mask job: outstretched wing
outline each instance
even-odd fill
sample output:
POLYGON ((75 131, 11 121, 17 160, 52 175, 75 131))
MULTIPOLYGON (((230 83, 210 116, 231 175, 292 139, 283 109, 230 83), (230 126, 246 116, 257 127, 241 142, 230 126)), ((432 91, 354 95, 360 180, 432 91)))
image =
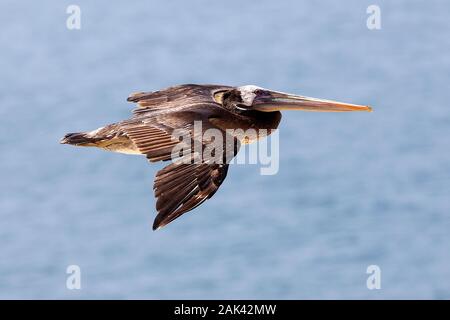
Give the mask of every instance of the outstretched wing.
MULTIPOLYGON (((192 154, 184 156, 193 161, 188 163, 181 161, 175 162, 167 166, 158 172, 155 179, 154 188, 154 192, 157 199, 156 207, 158 214, 154 221, 153 230, 157 229, 169 223, 185 213, 195 208, 214 195, 226 177, 228 169, 229 163, 239 150, 240 146, 240 142, 235 138, 222 131, 223 139, 223 144, 221 148, 216 148, 215 152, 223 152, 219 157, 214 157, 214 160, 202 155, 199 162, 195 162, 199 156, 197 150, 192 150, 192 154)), ((211 147, 210 143, 214 143, 216 140, 202 140, 202 152, 211 147)))
POLYGON ((240 147, 240 143, 236 138, 229 136, 224 131, 220 131, 223 137, 223 146, 214 145, 214 152, 221 152, 218 157, 208 158, 205 149, 212 150, 211 144, 216 142, 216 139, 206 140, 201 140, 202 145, 201 156, 199 150, 191 149, 191 153, 184 156, 184 162, 181 158, 165 167, 157 173, 154 184, 154 194, 157 199, 156 206, 158 213, 153 225, 154 230, 160 228, 174 220, 183 214, 195 208, 214 195, 224 180, 227 174, 229 162, 237 153, 240 147))
MULTIPOLYGON (((140 153, 144 154, 151 162, 171 160, 173 148, 180 142, 178 136, 174 134, 176 129, 184 129, 190 136, 193 131, 195 121, 202 121, 201 117, 189 112, 176 112, 178 113, 158 114, 152 115, 138 120, 128 121, 121 124, 121 129, 128 137, 138 149, 140 153)), ((210 121, 206 120, 208 124, 210 121)))
POLYGON ((201 121, 203 125, 203 130, 213 127, 208 119, 208 111, 214 110, 220 107, 214 97, 216 93, 228 90, 232 87, 220 85, 206 85, 187 84, 172 87, 154 92, 140 92, 131 94, 128 98, 128 101, 137 103, 137 107, 133 111, 134 115, 132 119, 121 123, 121 129, 132 141, 139 151, 147 156, 150 161, 163 161, 171 159, 171 152, 173 148, 180 141, 173 136, 175 129, 183 129, 187 131, 192 135, 195 121, 201 121))
POLYGON ((176 109, 182 109, 198 103, 216 103, 214 96, 217 92, 229 90, 231 86, 215 85, 184 84, 167 88, 159 91, 151 92, 138 92, 130 95, 127 100, 128 101, 137 103, 137 108, 133 110, 134 116, 137 117, 148 114, 149 112, 156 111, 160 111, 164 109, 169 109, 173 111, 176 109))
POLYGON ((158 214, 154 221, 153 230, 161 228, 185 213, 195 208, 214 195, 226 177, 229 164, 181 164, 173 163, 158 172, 155 180, 154 187, 155 197, 157 198, 156 207, 158 214))
MULTIPOLYGON (((194 97, 185 104, 179 104, 185 101, 184 97, 173 105, 167 95, 164 99, 167 110, 162 111, 160 106, 149 104, 145 112, 140 113, 131 120, 121 125, 121 129, 133 142, 141 153, 145 154, 150 161, 172 160, 172 152, 175 146, 180 142, 173 132, 178 129, 184 129, 191 141, 191 149, 186 157, 195 162, 175 162, 168 165, 157 173, 154 184, 154 192, 157 199, 156 206, 158 213, 152 229, 157 229, 169 223, 185 213, 193 209, 214 195, 224 180, 228 170, 228 163, 238 152, 240 145, 238 140, 217 127, 208 120, 212 112, 216 113, 218 107, 216 102, 209 102, 194 97), (215 143, 215 139, 206 141, 201 138, 206 130, 213 128, 221 132, 223 143, 222 148, 215 150, 223 153, 213 159, 222 161, 216 162, 200 157, 194 146, 199 142, 202 147, 201 152, 215 143), (195 121, 201 121, 201 131, 196 133, 195 121), (189 108, 183 107, 188 104, 189 108)), ((139 101, 156 101, 158 96, 152 97, 141 95, 139 101)))

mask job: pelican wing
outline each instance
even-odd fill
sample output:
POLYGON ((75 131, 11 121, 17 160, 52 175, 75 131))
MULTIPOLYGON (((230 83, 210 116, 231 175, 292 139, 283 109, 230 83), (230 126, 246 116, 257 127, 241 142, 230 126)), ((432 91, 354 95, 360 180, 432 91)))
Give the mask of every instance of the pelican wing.
POLYGON ((155 196, 157 199, 156 207, 158 214, 154 221, 153 228, 154 230, 162 227, 174 220, 183 214, 195 208, 214 195, 226 177, 229 164, 182 164, 172 163, 161 170, 157 173, 154 185, 155 196))
MULTIPOLYGON (((120 128, 131 140, 138 149, 140 153, 145 154, 151 162, 164 161, 172 159, 172 152, 174 147, 184 138, 185 142, 190 142, 193 148, 195 140, 201 141, 202 134, 207 130, 212 128, 221 130, 208 120, 208 114, 203 111, 208 108, 209 104, 203 103, 199 103, 194 108, 174 112, 154 113, 149 113, 145 116, 121 123, 120 128), (201 130, 195 130, 195 122, 201 123, 201 130)), ((224 137, 225 132, 222 131, 224 137)))
POLYGON ((154 193, 157 200, 156 204, 157 214, 153 228, 157 229, 169 223, 183 214, 193 209, 214 195, 224 180, 228 170, 228 163, 237 153, 240 147, 238 139, 230 136, 224 131, 213 125, 208 119, 208 114, 197 111, 205 109, 199 104, 198 110, 188 110, 177 112, 170 112, 146 116, 121 125, 121 129, 132 141, 141 153, 146 155, 151 162, 172 159, 173 148, 181 141, 173 135, 175 130, 182 129, 192 141, 183 158, 189 161, 176 161, 168 165, 157 173, 154 184, 154 193), (215 139, 201 140, 205 131, 213 128, 219 130, 222 136, 223 142, 222 148, 217 148, 217 152, 223 152, 216 159, 203 159, 199 152, 211 151, 214 146, 210 143, 216 143, 215 139), (201 121, 202 127, 201 132, 196 132, 194 121, 201 121), (212 161, 221 158, 220 164, 212 161), (201 146, 200 150, 195 149, 196 144, 201 146))
POLYGON ((137 103, 137 108, 133 110, 134 116, 137 117, 144 115, 156 110, 160 111, 163 109, 175 109, 186 108, 195 104, 202 103, 216 103, 214 97, 214 93, 220 91, 229 89, 232 87, 219 85, 206 85, 187 84, 183 85, 175 86, 158 91, 152 92, 138 92, 131 94, 126 101, 137 103))
MULTIPOLYGON (((195 208, 214 195, 224 180, 227 174, 229 161, 236 155, 240 147, 239 141, 235 138, 227 137, 225 132, 221 132, 224 136, 222 149, 221 160, 217 163, 206 157, 199 157, 197 150, 192 149, 192 153, 187 156, 188 162, 179 161, 170 164, 157 173, 154 184, 154 194, 157 199, 156 206, 158 214, 154 222, 153 229, 157 229, 169 223, 185 213, 195 208)), ((202 141, 202 152, 215 140, 209 140, 207 141, 202 141)))
POLYGON ((121 125, 122 130, 130 139, 139 151, 139 152, 143 154, 152 162, 170 160, 172 155, 172 150, 180 141, 174 134, 174 130, 178 128, 185 128, 187 133, 190 133, 193 127, 194 120, 188 116, 186 117, 179 113, 174 113, 163 116, 159 115, 148 117, 139 121, 128 122, 121 125))

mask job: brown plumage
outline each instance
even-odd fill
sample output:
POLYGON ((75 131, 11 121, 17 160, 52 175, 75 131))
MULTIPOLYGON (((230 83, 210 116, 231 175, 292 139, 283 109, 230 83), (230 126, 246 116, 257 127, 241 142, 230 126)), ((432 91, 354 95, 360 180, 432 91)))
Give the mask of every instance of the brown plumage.
POLYGON ((171 160, 174 148, 180 141, 174 134, 175 130, 183 129, 188 133, 192 143, 200 141, 203 151, 212 141, 203 141, 201 135, 208 129, 219 129, 223 134, 223 162, 215 163, 199 158, 193 147, 186 156, 190 161, 184 163, 174 162, 157 172, 154 184, 157 214, 152 229, 161 228, 186 212, 193 209, 214 195, 226 177, 230 161, 237 153, 241 143, 252 142, 260 137, 252 140, 240 135, 231 135, 226 129, 267 129, 268 133, 277 128, 281 118, 279 110, 288 109, 315 111, 349 111, 368 110, 371 108, 285 94, 252 86, 234 87, 219 85, 198 85, 190 84, 177 86, 154 92, 142 92, 131 94, 127 101, 136 103, 137 107, 133 111, 133 116, 129 119, 88 132, 67 134, 60 142, 64 144, 98 147, 106 150, 130 154, 144 154, 150 162, 171 160), (194 132, 194 121, 201 121, 202 132, 194 132))

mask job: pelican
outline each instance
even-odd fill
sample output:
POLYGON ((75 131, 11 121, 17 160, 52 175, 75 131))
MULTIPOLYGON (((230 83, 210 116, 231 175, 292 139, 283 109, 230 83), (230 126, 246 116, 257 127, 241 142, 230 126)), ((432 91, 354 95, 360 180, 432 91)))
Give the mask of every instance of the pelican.
MULTIPOLYGON (((344 103, 269 90, 253 85, 237 86, 184 84, 153 92, 138 92, 130 95, 127 100, 137 104, 130 119, 107 125, 92 131, 66 134, 60 143, 88 147, 95 147, 119 153, 145 155, 150 162, 173 160, 173 149, 180 141, 172 136, 177 129, 187 130, 191 135, 193 141, 198 143, 199 137, 194 132, 194 122, 201 122, 202 131, 212 128, 219 130, 226 136, 230 136, 230 129, 245 129, 252 128, 270 133, 280 124, 282 110, 296 110, 326 112, 371 111, 369 106, 344 103)), ((181 162, 173 161, 156 174, 153 187, 156 200, 157 215, 153 224, 153 230, 161 228, 187 212, 195 208, 214 195, 226 177, 230 161, 218 162, 205 161, 195 162, 181 162)), ((228 161, 234 157, 242 144, 255 142, 264 135, 259 135, 254 139, 232 134, 233 148, 223 148, 223 155, 228 161)), ((199 142, 205 148, 210 140, 199 142)), ((190 154, 193 158, 193 149, 190 154)))

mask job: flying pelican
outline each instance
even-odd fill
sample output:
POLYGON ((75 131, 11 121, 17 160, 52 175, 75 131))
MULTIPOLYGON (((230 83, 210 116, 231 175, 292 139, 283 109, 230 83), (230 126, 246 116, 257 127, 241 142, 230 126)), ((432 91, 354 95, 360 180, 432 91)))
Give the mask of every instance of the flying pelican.
MULTIPOLYGON (((253 85, 235 87, 222 85, 206 85, 186 84, 171 87, 155 92, 140 92, 131 94, 127 100, 138 104, 130 119, 105 126, 89 132, 73 133, 66 134, 61 143, 70 145, 95 147, 120 153, 145 155, 150 162, 171 160, 173 148, 179 143, 180 139, 174 139, 173 134, 177 129, 187 130, 191 135, 193 142, 200 137, 194 133, 194 122, 201 121, 203 131, 212 128, 220 130, 225 136, 230 135, 229 129, 246 129, 250 128, 268 130, 267 135, 277 128, 281 119, 280 110, 297 110, 326 112, 371 111, 370 107, 308 97, 264 89, 253 85)), ((214 163, 208 161, 185 163, 173 162, 157 172, 153 187, 156 199, 156 209, 158 213, 154 221, 153 230, 161 228, 185 213, 193 209, 214 195, 226 177, 230 162, 214 163)), ((257 141, 261 136, 249 141, 248 137, 230 134, 236 143, 233 148, 224 148, 223 155, 229 160, 236 155, 241 144, 257 141)), ((212 141, 200 141, 203 148, 212 141)))

